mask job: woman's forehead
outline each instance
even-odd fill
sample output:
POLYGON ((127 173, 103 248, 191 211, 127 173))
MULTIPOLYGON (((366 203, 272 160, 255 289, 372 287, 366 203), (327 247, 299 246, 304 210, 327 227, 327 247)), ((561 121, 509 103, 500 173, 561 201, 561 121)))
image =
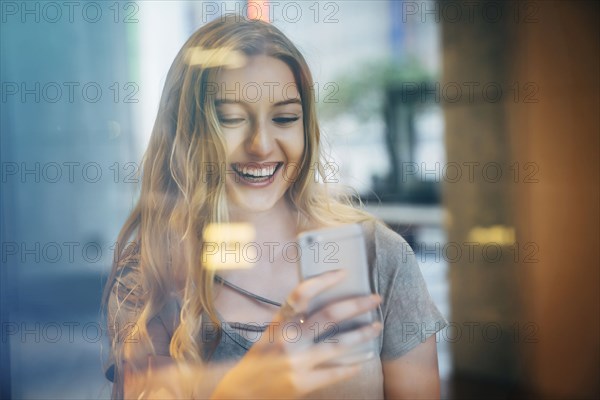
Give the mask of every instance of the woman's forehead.
POLYGON ((262 102, 278 103, 301 98, 291 69, 284 61, 271 57, 262 55, 249 57, 243 67, 232 69, 222 69, 216 77, 215 87, 213 88, 217 101, 221 100, 253 103, 262 102))

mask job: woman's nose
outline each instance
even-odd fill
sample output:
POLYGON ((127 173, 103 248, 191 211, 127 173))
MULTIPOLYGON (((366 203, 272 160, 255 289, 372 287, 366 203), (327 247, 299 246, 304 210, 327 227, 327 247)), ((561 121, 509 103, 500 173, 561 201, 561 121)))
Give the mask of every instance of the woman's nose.
POLYGON ((251 133, 247 141, 246 149, 248 153, 258 156, 263 158, 267 156, 272 152, 273 148, 273 139, 266 128, 263 124, 255 124, 251 133))

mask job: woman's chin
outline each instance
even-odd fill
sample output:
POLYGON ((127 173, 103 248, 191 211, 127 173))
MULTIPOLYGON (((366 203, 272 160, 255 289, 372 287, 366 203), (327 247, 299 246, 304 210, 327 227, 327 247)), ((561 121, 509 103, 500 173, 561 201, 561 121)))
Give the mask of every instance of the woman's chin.
POLYGON ((230 202, 230 207, 233 212, 243 218, 252 216, 253 214, 266 212, 274 209, 281 197, 261 196, 233 196, 230 202))
POLYGON ((266 212, 273 209, 275 203, 267 202, 269 203, 260 202, 262 203, 253 203, 249 202, 251 203, 246 203, 242 204, 237 207, 239 210, 249 214, 254 213, 259 213, 266 212))

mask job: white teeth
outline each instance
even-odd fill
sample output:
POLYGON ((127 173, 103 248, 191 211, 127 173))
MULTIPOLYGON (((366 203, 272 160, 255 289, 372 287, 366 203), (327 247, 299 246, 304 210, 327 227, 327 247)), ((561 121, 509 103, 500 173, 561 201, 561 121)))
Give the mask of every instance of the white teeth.
POLYGON ((265 177, 273 175, 277 166, 276 165, 272 165, 267 167, 259 168, 248 166, 242 166, 244 167, 238 166, 237 169, 238 171, 245 175, 251 175, 255 177, 265 177))

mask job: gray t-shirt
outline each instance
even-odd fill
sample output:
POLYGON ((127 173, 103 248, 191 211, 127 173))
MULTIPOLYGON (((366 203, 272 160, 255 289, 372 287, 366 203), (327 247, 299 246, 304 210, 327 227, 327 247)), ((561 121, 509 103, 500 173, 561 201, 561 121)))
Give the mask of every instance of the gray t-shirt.
MULTIPOLYGON (((383 299, 378 311, 384 327, 377 340, 380 356, 363 363, 360 375, 350 381, 331 386, 310 396, 316 398, 355 398, 370 399, 383 398, 383 377, 381 361, 390 360, 400 357, 446 326, 447 322, 432 301, 412 250, 403 238, 380 222, 369 221, 362 223, 366 239, 371 286, 383 299)), ((252 345, 257 333, 244 331, 225 321, 221 321, 223 329, 220 339, 210 350, 210 356, 204 351, 203 358, 213 362, 239 360, 252 345)), ((169 344, 174 331, 179 324, 179 300, 173 296, 161 312, 148 323, 148 330, 157 355, 169 356, 169 344)), ((112 322, 119 326, 136 323, 137 319, 136 311, 140 304, 135 298, 140 292, 133 291, 125 302, 118 306, 114 289, 108 304, 109 335, 114 335, 110 328, 112 322)), ((133 288, 136 283, 136 276, 139 272, 136 257, 128 263, 119 278, 122 288, 133 288)), ((105 376, 114 383, 112 397, 122 397, 121 374, 115 374, 112 353, 105 365, 105 376)), ((214 324, 202 324, 201 339, 204 344, 214 338, 214 324)))

